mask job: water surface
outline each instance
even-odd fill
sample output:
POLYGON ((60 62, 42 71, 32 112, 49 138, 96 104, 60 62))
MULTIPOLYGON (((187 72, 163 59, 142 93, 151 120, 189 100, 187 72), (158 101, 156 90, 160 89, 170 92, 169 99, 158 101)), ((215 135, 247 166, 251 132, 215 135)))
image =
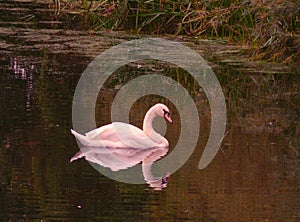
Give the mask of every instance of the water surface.
MULTIPOLYGON (((120 33, 89 33, 68 30, 34 29, 15 26, 1 27, 0 41, 1 53, 0 68, 0 142, 0 214, 4 221, 61 220, 138 221, 298 221, 300 213, 299 204, 299 153, 300 141, 299 74, 286 67, 279 69, 262 64, 244 63, 247 59, 242 57, 238 63, 236 58, 227 62, 218 52, 224 51, 225 46, 217 42, 202 41, 184 43, 192 47, 208 59, 222 86, 226 98, 228 123, 227 132, 219 152, 211 164, 203 170, 197 169, 199 160, 208 138, 210 126, 210 111, 208 101, 200 88, 186 72, 173 65, 155 61, 142 61, 122 67, 109 79, 99 96, 96 111, 96 119, 99 126, 110 122, 111 102, 122 84, 135 77, 146 74, 163 74, 170 77, 184 85, 192 96, 198 108, 201 126, 198 144, 193 154, 180 170, 170 176, 167 187, 160 191, 155 190, 144 184, 136 185, 121 183, 110 179, 100 174, 86 160, 79 160, 70 164, 69 159, 79 150, 75 140, 70 133, 72 126, 72 100, 76 85, 82 73, 92 59, 106 49, 121 42, 138 37, 120 33), (209 49, 216 51, 212 56, 209 49)), ((180 134, 180 118, 173 104, 163 98, 151 95, 142 98, 135 103, 130 113, 130 122, 140 127, 145 113, 150 106, 157 102, 165 102, 173 113, 174 125, 168 125, 166 136, 170 142, 170 152, 174 147, 180 134)))

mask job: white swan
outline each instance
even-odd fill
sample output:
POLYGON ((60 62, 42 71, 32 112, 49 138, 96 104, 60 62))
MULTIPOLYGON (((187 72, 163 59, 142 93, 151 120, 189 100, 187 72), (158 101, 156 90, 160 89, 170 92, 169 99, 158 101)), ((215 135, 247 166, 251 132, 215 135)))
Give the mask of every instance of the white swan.
POLYGON ((71 133, 79 140, 82 145, 91 147, 92 146, 100 147, 123 148, 131 147, 132 148, 144 148, 161 147, 165 147, 169 146, 168 140, 156 132, 155 131, 152 126, 153 119, 157 116, 162 116, 172 124, 172 121, 169 109, 163 104, 158 103, 150 108, 147 112, 144 119, 143 124, 143 130, 140 129, 130 124, 118 122, 116 122, 100 127, 82 135, 71 129, 71 133))

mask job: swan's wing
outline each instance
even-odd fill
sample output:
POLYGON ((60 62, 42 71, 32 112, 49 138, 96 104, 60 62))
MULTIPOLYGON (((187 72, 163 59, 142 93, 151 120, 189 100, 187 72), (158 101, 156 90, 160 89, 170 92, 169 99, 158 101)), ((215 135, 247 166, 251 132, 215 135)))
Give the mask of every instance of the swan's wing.
POLYGON ((144 132, 144 131, 130 124, 123 123, 119 122, 114 122, 114 123, 106 125, 91 131, 86 134, 87 139, 96 143, 99 142, 99 144, 108 147, 124 147, 145 148, 155 147, 159 145, 149 138, 144 132))
POLYGON ((124 144, 129 147, 140 148, 147 148, 156 147, 158 144, 153 141, 144 131, 130 124, 120 123, 117 122, 112 124, 114 130, 114 134, 111 136, 115 137, 114 139, 124 144))
POLYGON ((86 133, 85 134, 87 138, 91 140, 95 139, 99 139, 113 141, 119 141, 120 139, 119 137, 123 138, 123 136, 127 138, 129 134, 130 136, 132 132, 136 135, 138 135, 144 137, 145 135, 142 130, 132 125, 124 123, 116 122, 115 123, 109 124, 90 131, 86 133), (120 135, 120 136, 117 135, 121 134, 120 135))
POLYGON ((108 124, 90 131, 84 134, 89 138, 92 139, 105 132, 105 131, 109 131, 110 127, 111 129, 111 124, 108 124))

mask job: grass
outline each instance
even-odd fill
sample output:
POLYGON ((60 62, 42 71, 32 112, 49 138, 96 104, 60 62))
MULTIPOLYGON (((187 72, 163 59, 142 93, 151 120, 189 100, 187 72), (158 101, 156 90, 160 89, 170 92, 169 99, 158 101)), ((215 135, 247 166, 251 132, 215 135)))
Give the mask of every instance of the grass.
POLYGON ((300 58, 300 2, 297 0, 225 0, 218 1, 214 0, 196 0, 192 1, 174 0, 127 0, 123 1, 111 0, 83 0, 79 1, 71 0, 55 0, 58 14, 68 13, 74 16, 80 16, 86 22, 83 26, 92 29, 122 30, 131 31, 138 33, 183 35, 194 36, 200 36, 206 38, 227 38, 229 42, 238 42, 249 46, 249 53, 252 58, 285 63, 294 63, 299 64, 300 58))

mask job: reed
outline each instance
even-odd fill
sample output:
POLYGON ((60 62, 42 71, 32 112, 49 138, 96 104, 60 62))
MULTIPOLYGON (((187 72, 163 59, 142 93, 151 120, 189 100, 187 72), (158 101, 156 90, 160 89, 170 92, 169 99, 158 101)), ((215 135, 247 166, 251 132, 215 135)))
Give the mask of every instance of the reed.
POLYGON ((84 18, 89 28, 99 29, 122 30, 133 31, 137 33, 164 34, 173 34, 177 35, 182 34, 192 36, 200 36, 206 38, 226 38, 231 42, 238 42, 249 46, 249 53, 253 59, 263 59, 271 61, 289 63, 299 63, 300 59, 300 20, 299 16, 300 10, 300 2, 297 0, 225 0, 218 1, 212 0, 196 0, 192 1, 174 0, 126 0, 122 1, 112 0, 83 0, 79 1, 71 0, 60 0, 60 11, 79 15, 84 18))

